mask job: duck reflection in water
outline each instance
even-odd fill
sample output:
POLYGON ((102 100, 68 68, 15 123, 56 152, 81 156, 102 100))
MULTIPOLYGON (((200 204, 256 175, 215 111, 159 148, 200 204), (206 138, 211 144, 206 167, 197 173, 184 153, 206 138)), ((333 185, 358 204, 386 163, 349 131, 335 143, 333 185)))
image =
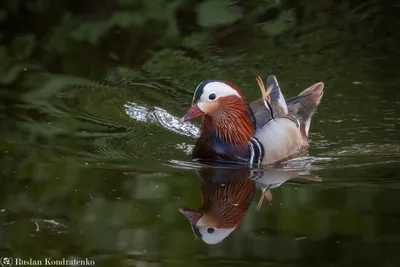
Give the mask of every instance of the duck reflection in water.
POLYGON ((201 183, 201 205, 200 209, 179 208, 179 211, 185 215, 190 222, 194 235, 208 244, 216 244, 221 242, 237 229, 249 207, 257 188, 261 189, 261 195, 256 210, 260 209, 265 199, 272 201, 271 189, 278 187, 287 181, 293 178, 302 178, 320 183, 321 178, 309 175, 309 173, 303 174, 299 171, 275 170, 268 170, 256 171, 248 169, 209 168, 205 168, 195 171, 201 183))

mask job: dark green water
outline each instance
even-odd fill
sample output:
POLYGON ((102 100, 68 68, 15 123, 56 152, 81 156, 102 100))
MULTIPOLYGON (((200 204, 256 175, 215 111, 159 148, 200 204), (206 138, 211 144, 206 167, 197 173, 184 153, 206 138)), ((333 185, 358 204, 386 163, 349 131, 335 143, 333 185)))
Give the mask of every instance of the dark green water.
MULTIPOLYGON (((395 5, 388 14, 385 6, 376 0, 377 13, 357 13, 359 9, 325 11, 323 21, 294 19, 297 23, 276 33, 268 35, 259 30, 264 24, 248 20, 245 13, 243 20, 221 28, 190 28, 190 23, 177 22, 182 34, 177 37, 160 36, 156 26, 144 26, 143 32, 107 28, 98 39, 89 34, 102 25, 92 24, 72 29, 67 22, 59 23, 60 33, 65 28, 70 30, 64 39, 51 30, 49 39, 37 39, 33 49, 23 57, 12 49, 12 34, 8 35, 1 47, 0 142, 0 256, 37 260, 71 258, 94 260, 98 266, 400 266, 400 116, 400 82, 396 38, 395 5), (201 205, 201 177, 194 171, 201 166, 191 162, 190 151, 194 145, 199 123, 181 125, 177 121, 189 107, 194 89, 203 79, 226 79, 237 85, 250 101, 260 96, 254 76, 267 76, 272 74, 277 76, 285 96, 293 96, 317 81, 325 82, 325 94, 311 125, 310 148, 307 156, 264 170, 267 176, 274 170, 284 174, 298 172, 321 177, 321 183, 300 178, 271 180, 273 200, 256 211, 260 190, 256 190, 246 214, 238 229, 219 244, 209 245, 196 239, 186 218, 177 209, 181 207, 196 209, 201 205), (58 39, 70 47, 57 53, 48 46, 58 39)), ((36 37, 43 33, 43 25, 35 27, 26 23, 24 27, 36 37)), ((109 20, 113 16, 89 10, 89 14, 102 14, 109 20)))

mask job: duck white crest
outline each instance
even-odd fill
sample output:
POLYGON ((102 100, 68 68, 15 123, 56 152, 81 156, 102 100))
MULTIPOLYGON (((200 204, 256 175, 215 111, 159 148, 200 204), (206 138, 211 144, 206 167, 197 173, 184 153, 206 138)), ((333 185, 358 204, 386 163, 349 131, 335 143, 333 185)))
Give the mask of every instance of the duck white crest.
POLYGON ((202 102, 206 101, 210 101, 209 97, 211 94, 215 94, 217 99, 220 97, 222 97, 234 95, 240 98, 241 98, 240 94, 234 89, 226 83, 217 81, 213 81, 208 83, 204 86, 202 96, 201 94, 200 101, 202 102))

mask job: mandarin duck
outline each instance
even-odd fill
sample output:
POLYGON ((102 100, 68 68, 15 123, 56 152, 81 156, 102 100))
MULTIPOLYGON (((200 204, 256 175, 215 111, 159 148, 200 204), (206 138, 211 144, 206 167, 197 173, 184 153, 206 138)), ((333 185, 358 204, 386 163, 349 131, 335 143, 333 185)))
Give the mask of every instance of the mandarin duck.
POLYGON ((271 75, 267 80, 267 89, 265 89, 262 79, 257 76, 257 81, 264 97, 248 103, 240 90, 230 82, 218 80, 209 80, 201 82, 195 90, 190 110, 179 120, 183 123, 201 116, 203 117, 201 125, 200 134, 192 153, 193 160, 202 162, 231 163, 253 167, 258 167, 265 164, 274 164, 288 159, 306 150, 308 146, 308 134, 312 117, 323 95, 324 84, 319 82, 302 91, 298 96, 285 100, 275 76, 271 75))
POLYGON ((313 181, 320 181, 320 177, 315 177, 303 172, 297 171, 289 171, 281 169, 269 170, 260 170, 256 171, 246 168, 206 168, 195 171, 201 183, 201 206, 199 209, 179 208, 179 211, 186 216, 190 223, 195 236, 208 244, 216 244, 221 242, 234 232, 238 228, 246 213, 257 188, 262 191, 256 210, 259 210, 265 199, 272 200, 272 195, 270 190, 278 187, 290 179, 298 177, 307 179, 313 181))
POLYGON ((201 207, 197 210, 185 208, 180 208, 179 211, 185 215, 190 222, 194 235, 208 244, 215 244, 221 242, 227 237, 238 227, 244 216, 254 195, 256 189, 254 180, 249 179, 249 169, 216 169, 208 168, 195 171, 201 183, 201 207))

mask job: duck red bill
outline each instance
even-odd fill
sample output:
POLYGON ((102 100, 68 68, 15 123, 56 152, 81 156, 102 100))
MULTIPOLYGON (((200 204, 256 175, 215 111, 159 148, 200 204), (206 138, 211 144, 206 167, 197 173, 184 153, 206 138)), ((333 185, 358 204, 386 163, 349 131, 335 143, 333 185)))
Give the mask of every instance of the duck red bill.
POLYGON ((183 123, 194 119, 204 114, 204 112, 200 110, 197 106, 198 105, 192 105, 188 112, 180 119, 180 122, 183 123))
POLYGON ((192 225, 196 225, 197 221, 204 215, 202 213, 196 210, 189 209, 185 208, 179 208, 178 210, 183 214, 185 215, 192 225))

